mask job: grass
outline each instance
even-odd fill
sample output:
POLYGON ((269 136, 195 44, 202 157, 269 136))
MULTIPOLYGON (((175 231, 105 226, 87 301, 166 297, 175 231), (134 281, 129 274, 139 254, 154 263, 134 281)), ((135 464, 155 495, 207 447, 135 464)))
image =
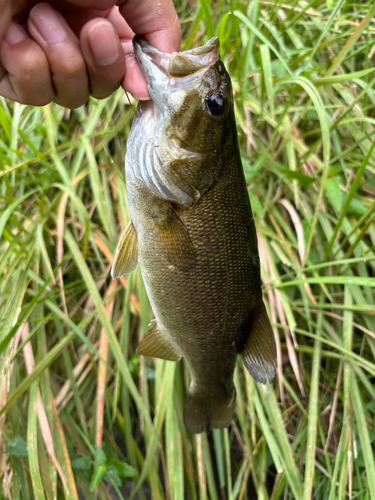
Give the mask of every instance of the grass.
POLYGON ((0 497, 10 499, 98 498, 209 499, 375 499, 375 385, 375 175, 375 7, 372 1, 318 0, 308 2, 200 0, 195 6, 186 1, 175 2, 183 25, 185 48, 197 46, 215 34, 220 35, 222 56, 233 79, 240 147, 258 232, 265 299, 278 345, 278 378, 267 388, 254 383, 239 360, 234 377, 238 397, 232 428, 198 436, 187 434, 181 417, 189 376, 184 364, 139 357, 134 349, 153 318, 139 271, 112 282, 109 272, 118 238, 129 220, 123 170, 126 142, 134 112, 121 91, 104 101, 91 100, 83 107, 72 112, 55 105, 35 109, 1 99, 0 118, 0 451, 0 497))

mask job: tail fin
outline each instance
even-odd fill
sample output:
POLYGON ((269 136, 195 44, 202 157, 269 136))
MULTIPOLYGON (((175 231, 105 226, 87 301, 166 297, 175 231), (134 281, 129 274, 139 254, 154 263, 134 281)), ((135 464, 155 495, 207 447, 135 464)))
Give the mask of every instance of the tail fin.
POLYGON ((234 386, 231 397, 200 397, 192 394, 190 389, 185 401, 184 412, 184 420, 186 428, 191 432, 197 434, 211 429, 228 427, 232 419, 235 407, 236 393, 234 386))

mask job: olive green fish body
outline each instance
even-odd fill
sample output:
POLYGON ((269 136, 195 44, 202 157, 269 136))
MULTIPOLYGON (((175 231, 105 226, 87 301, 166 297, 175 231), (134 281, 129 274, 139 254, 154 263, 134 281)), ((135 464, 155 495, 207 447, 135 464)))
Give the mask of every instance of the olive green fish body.
MULTIPOLYGON (((203 84, 176 97, 171 91, 161 112, 155 117, 154 103, 140 103, 128 143, 126 162, 126 180, 131 223, 119 244, 113 268, 113 276, 132 271, 138 261, 156 321, 139 346, 138 353, 174 360, 184 358, 190 369, 192 380, 185 406, 185 423, 191 432, 201 432, 209 428, 228 426, 233 415, 235 400, 233 376, 237 355, 242 354, 246 367, 255 379, 264 383, 275 376, 276 354, 271 327, 262 301, 260 271, 256 233, 237 143, 230 80, 217 54, 217 43, 215 39, 207 44, 211 50, 201 54, 181 53, 182 60, 169 60, 169 70, 175 63, 174 74, 181 73, 170 86, 177 85, 184 78, 188 80, 198 72, 203 84), (213 92, 222 92, 204 108, 205 98, 213 92), (222 105, 227 107, 217 115, 209 116, 211 103, 215 112, 222 105), (183 72, 186 61, 194 65, 183 72), (195 71, 199 57, 201 66, 195 71)), ((142 59, 144 50, 154 58, 166 56, 151 48, 138 48, 138 57, 147 69, 149 62, 142 59)), ((155 75, 149 75, 149 85, 154 84, 155 75)), ((150 92, 154 102, 161 99, 150 92)))

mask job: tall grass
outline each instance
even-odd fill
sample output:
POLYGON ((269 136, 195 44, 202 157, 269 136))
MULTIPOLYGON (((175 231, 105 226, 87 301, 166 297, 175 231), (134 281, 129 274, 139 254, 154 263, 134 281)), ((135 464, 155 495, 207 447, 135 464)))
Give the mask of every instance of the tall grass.
POLYGON ((184 48, 195 47, 217 33, 221 39, 221 53, 233 80, 241 154, 258 231, 265 299, 278 345, 278 377, 272 386, 263 387, 251 381, 239 359, 234 378, 238 397, 231 428, 197 436, 188 434, 183 424, 182 412, 189 374, 184 364, 139 357, 134 350, 153 317, 139 272, 112 282, 109 272, 118 237, 129 220, 123 169, 126 142, 134 112, 121 91, 104 101, 92 101, 72 112, 55 105, 35 109, 1 99, 0 118, 0 447, 0 497, 10 499, 101 498, 205 499, 375 499, 374 421, 375 411, 375 222, 375 64, 375 7, 372 1, 320 0, 305 1, 205 1, 176 3, 184 31, 184 48))

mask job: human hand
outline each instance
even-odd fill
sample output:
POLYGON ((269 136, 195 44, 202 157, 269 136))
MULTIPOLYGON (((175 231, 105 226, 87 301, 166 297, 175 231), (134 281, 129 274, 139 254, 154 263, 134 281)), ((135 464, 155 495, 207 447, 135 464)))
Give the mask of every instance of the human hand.
POLYGON ((165 52, 172 52, 179 49, 181 35, 180 24, 171 0, 121 0, 115 7, 116 0, 57 0, 41 3, 36 0, 0 0, 0 95, 25 104, 42 106, 52 101, 69 108, 75 108, 87 101, 89 95, 98 98, 106 98, 121 85, 138 99, 149 99, 146 83, 134 57, 132 45, 133 32, 141 35, 150 43, 165 52))

